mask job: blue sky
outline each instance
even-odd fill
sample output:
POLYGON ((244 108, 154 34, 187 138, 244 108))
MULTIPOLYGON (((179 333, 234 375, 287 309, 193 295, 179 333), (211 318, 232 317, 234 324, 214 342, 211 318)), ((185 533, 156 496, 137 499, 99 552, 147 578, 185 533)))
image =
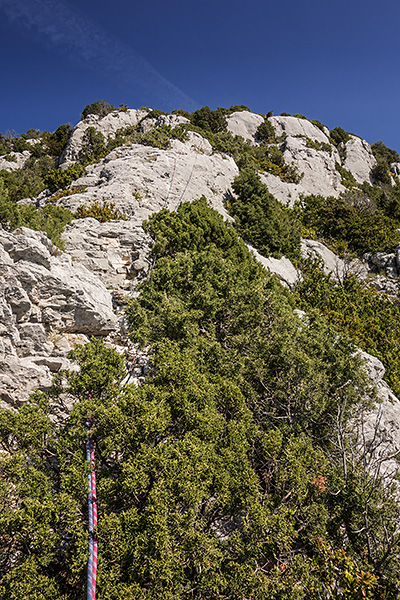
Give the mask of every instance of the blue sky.
POLYGON ((331 128, 338 125, 365 138, 370 143, 379 140, 400 151, 399 101, 400 97, 399 59, 400 55, 400 3, 396 0, 338 0, 328 3, 315 0, 282 0, 273 3, 268 0, 186 0, 154 1, 118 0, 0 0, 0 70, 2 77, 0 100, 0 131, 13 130, 20 134, 30 127, 52 131, 65 122, 76 124, 85 105, 99 99, 136 108, 144 105, 165 110, 183 107, 191 111, 206 104, 212 107, 245 104, 256 112, 299 113, 321 121, 331 128))

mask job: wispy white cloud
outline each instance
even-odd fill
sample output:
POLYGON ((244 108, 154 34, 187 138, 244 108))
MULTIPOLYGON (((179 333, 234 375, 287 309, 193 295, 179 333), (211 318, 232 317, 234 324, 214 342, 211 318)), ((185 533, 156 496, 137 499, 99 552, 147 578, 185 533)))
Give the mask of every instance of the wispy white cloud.
POLYGON ((23 26, 39 34, 61 50, 72 60, 81 62, 119 84, 128 91, 134 89, 142 91, 144 99, 149 98, 154 102, 160 102, 167 108, 184 107, 189 110, 198 109, 198 104, 191 98, 165 78, 144 58, 129 46, 113 36, 98 24, 62 0, 0 0, 0 8, 12 23, 19 27, 23 26))

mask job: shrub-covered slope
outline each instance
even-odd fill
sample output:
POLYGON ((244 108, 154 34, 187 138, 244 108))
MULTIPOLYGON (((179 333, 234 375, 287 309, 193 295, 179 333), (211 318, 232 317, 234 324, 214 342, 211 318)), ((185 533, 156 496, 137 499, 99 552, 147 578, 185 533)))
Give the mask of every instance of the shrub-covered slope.
POLYGON ((148 226, 154 241, 154 266, 138 300, 130 302, 127 313, 133 340, 151 346, 151 371, 144 385, 119 388, 123 373, 121 357, 95 340, 71 354, 81 365, 80 373, 68 372, 62 376, 76 402, 70 416, 57 428, 48 417, 49 404, 57 402, 61 378, 50 395, 38 395, 18 412, 4 412, 1 417, 3 483, 1 490, 1 598, 80 598, 84 596, 87 541, 86 518, 85 418, 91 416, 96 449, 99 511, 98 598, 265 598, 396 597, 398 560, 396 525, 398 508, 386 483, 366 472, 361 449, 358 457, 348 419, 364 409, 369 383, 348 339, 340 336, 313 313, 304 321, 293 312, 291 295, 263 271, 229 225, 202 201, 182 205, 174 215, 165 210, 152 218, 148 226))
MULTIPOLYGON (((77 599, 85 597, 87 556, 87 468, 85 464, 86 418, 91 417, 98 483, 99 599, 301 599, 397 598, 399 594, 398 487, 384 463, 388 454, 396 459, 397 445, 388 449, 379 415, 368 421, 376 393, 354 344, 378 357, 386 368, 388 382, 399 394, 397 267, 392 266, 389 297, 375 291, 372 283, 350 275, 358 259, 367 273, 373 256, 396 264, 399 222, 398 154, 380 142, 370 145, 339 127, 331 130, 300 115, 255 115, 244 106, 168 114, 146 108, 135 111, 100 101, 87 106, 77 127, 62 126, 53 133, 31 131, 21 136, 0 138, 0 222, 2 226, 0 292, 5 301, 0 316, 3 366, 47 375, 46 382, 27 404, 16 385, 12 401, 18 409, 0 411, 0 599, 77 599), (303 261, 300 235, 324 242, 345 260, 339 280, 323 274, 322 265, 303 261), (97 294, 83 288, 87 279, 104 291, 111 312, 111 293, 118 316, 90 340, 80 301, 84 298, 94 316, 97 294), (300 273, 295 289, 285 288, 255 260, 246 243, 275 260, 289 256, 300 273), (139 385, 119 385, 125 376, 124 359, 139 347, 138 356, 149 358, 149 366, 139 385), (51 389, 48 375, 66 364, 66 352, 78 340, 81 344, 68 355, 80 370, 58 371, 51 389), (44 231, 67 254, 60 254, 43 235, 14 229, 22 225, 44 231), (82 281, 71 295, 64 274, 81 271, 82 281), (144 216, 146 233, 137 231, 144 216)), ((12 378, 9 370, 0 377, 0 398, 7 401, 12 378)))

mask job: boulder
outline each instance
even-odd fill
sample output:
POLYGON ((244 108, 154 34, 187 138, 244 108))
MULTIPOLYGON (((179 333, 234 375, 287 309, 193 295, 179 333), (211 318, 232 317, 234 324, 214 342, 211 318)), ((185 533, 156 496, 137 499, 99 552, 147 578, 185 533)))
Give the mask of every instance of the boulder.
POLYGON ((342 281, 345 274, 348 270, 345 262, 320 242, 314 240, 302 239, 301 242, 301 254, 303 258, 308 258, 320 260, 322 263, 325 274, 331 274, 334 280, 342 281))
POLYGON ((342 282, 350 274, 357 276, 357 278, 365 280, 368 275, 368 268, 364 263, 357 259, 349 260, 344 260, 339 257, 322 243, 314 240, 306 239, 301 239, 301 254, 303 258, 319 259, 322 263, 325 274, 331 274, 333 281, 342 282))
POLYGON ((365 369, 369 378, 370 378, 374 385, 381 383, 385 373, 385 368, 381 361, 376 357, 360 349, 357 349, 357 353, 363 361, 365 369))
POLYGON ((383 272, 386 277, 392 279, 397 279, 399 275, 399 264, 398 260, 399 250, 398 248, 395 253, 375 252, 377 253, 366 253, 363 257, 364 261, 368 264, 369 269, 375 272, 381 273, 383 272))

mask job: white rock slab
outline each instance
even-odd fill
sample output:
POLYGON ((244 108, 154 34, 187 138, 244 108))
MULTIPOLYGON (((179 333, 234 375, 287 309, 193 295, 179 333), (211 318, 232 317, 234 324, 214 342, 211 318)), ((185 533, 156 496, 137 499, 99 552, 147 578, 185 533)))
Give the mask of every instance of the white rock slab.
POLYGON ((231 114, 227 117, 227 128, 233 135, 237 135, 252 143, 255 143, 255 136, 258 128, 265 119, 261 115, 247 111, 238 111, 231 114))

